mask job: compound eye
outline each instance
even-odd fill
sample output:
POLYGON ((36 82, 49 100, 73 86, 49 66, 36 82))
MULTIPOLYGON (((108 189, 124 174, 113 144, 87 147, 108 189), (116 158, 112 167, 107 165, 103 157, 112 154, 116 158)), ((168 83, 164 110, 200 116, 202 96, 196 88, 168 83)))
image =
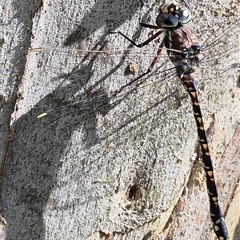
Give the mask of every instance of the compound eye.
POLYGON ((186 24, 188 21, 189 23, 189 21, 191 17, 191 13, 187 8, 183 8, 185 9, 180 10, 178 14, 179 23, 180 21, 182 24, 186 24))
POLYGON ((171 14, 159 14, 156 20, 157 25, 162 28, 173 28, 177 26, 179 22, 179 20, 177 16, 170 13, 171 14))

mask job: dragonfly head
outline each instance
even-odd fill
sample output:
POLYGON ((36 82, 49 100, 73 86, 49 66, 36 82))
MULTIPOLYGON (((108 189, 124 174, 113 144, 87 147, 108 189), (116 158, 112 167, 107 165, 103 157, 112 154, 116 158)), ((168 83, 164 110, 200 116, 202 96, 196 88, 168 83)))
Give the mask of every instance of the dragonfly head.
POLYGON ((182 27, 184 24, 188 23, 191 18, 191 13, 190 11, 187 7, 183 6, 179 5, 181 4, 174 2, 170 2, 172 3, 167 3, 160 6, 160 12, 158 16, 157 15, 156 23, 160 28, 169 29, 174 29, 182 27))

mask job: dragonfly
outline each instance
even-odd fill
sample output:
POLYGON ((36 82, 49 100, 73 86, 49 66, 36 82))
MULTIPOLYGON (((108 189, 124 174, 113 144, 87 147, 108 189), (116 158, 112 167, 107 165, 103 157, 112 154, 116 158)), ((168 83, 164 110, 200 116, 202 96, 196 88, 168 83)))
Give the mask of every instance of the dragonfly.
POLYGON ((198 81, 196 76, 194 67, 200 65, 202 60, 202 53, 203 49, 198 38, 191 28, 185 25, 191 20, 191 13, 187 6, 182 6, 176 2, 169 2, 160 6, 159 12, 160 12, 156 19, 156 25, 152 25, 140 22, 140 25, 145 28, 155 29, 159 30, 147 40, 139 44, 129 38, 120 31, 111 33, 115 34, 115 33, 119 34, 130 42, 135 46, 141 48, 148 44, 165 31, 165 36, 161 43, 153 60, 146 72, 120 88, 117 93, 119 93, 125 88, 137 81, 151 72, 155 65, 164 47, 166 47, 168 55, 170 60, 176 68, 177 75, 180 79, 182 84, 190 96, 197 128, 198 135, 202 153, 202 159, 206 176, 206 182, 210 206, 210 214, 214 231, 218 239, 223 240, 229 239, 228 230, 219 203, 219 199, 213 170, 213 166, 209 149, 208 142, 204 125, 198 95, 198 81))
MULTIPOLYGON (((168 17, 165 18, 164 12, 159 18, 160 27, 143 23, 140 25, 143 27, 158 30, 163 27, 165 30, 160 30, 160 33, 155 34, 147 43, 145 42, 146 45, 161 35, 162 33, 167 32, 168 36, 159 48, 155 57, 150 55, 147 56, 139 55, 139 57, 154 58, 150 67, 150 71, 141 75, 128 84, 122 86, 114 92, 110 97, 113 98, 117 97, 125 91, 125 92, 135 84, 141 84, 145 79, 144 77, 151 75, 151 73, 155 74, 154 69, 156 63, 159 58, 164 57, 161 50, 165 47, 170 55, 170 59, 176 69, 178 77, 182 79, 182 82, 194 103, 198 103, 196 92, 197 90, 197 82, 195 79, 195 73, 193 72, 192 65, 200 65, 204 62, 204 58, 201 62, 201 53, 212 46, 211 45, 203 44, 204 51, 202 51, 201 47, 198 43, 198 38, 194 34, 190 28, 186 28, 186 36, 191 35, 196 45, 192 48, 184 50, 180 48, 178 44, 170 43, 166 39, 170 38, 171 31, 168 31, 168 28, 161 23, 163 19, 168 20, 168 17), (188 82, 195 85, 187 85, 188 82), (191 78, 187 79, 190 74, 191 78)), ((201 142, 200 143, 204 151, 204 158, 209 167, 208 158, 208 148, 205 148, 207 144, 206 137, 203 124, 200 125, 201 118, 199 105, 195 104, 193 106, 198 127, 199 134, 201 142)), ((128 50, 118 51, 108 51, 101 50, 93 51, 87 50, 86 53, 92 57, 97 54, 99 58, 103 58, 103 63, 108 57, 125 54, 133 58, 138 54, 132 51, 132 48, 128 54, 128 50)), ((217 215, 217 219, 214 218, 214 229, 216 230, 220 237, 227 237, 227 229, 221 214, 217 215), (220 227, 220 231, 216 229, 220 227)), ((174 69, 167 69, 166 71, 161 69, 160 71, 156 72, 159 73, 159 78, 163 78, 161 85, 166 78, 175 75, 174 69)), ((183 9, 186 13, 191 14, 188 9, 178 5, 176 2, 171 6, 175 9, 172 13, 170 10, 170 16, 178 15, 183 9)), ((218 203, 212 197, 216 197, 216 195, 212 195, 210 200, 211 207, 215 207, 210 211, 215 213, 220 210, 218 203)), ((41 114, 37 115, 38 119, 41 119, 50 113, 57 111, 55 107, 53 110, 47 111, 41 114)), ((209 176, 208 183, 213 183, 216 188, 214 181, 212 182, 213 176, 209 177, 213 172, 210 168, 206 175, 209 176)), ((190 20, 189 14, 187 18, 183 13, 183 19, 181 24, 184 25, 190 20)), ((181 33, 182 29, 179 25, 175 33, 181 33)), ((41 52, 42 49, 31 49, 31 52, 41 52)), ((84 55, 85 52, 78 49, 75 51, 79 51, 79 55, 84 55)), ((161 8, 167 9, 170 5, 163 5, 161 8)), ((228 34, 233 28, 229 29, 223 33, 228 34)), ((72 105, 78 106, 79 102, 73 102, 72 105)), ((61 109, 65 109, 70 105, 63 106, 65 107, 60 106, 61 109)), ((219 35, 218 39, 222 39, 224 35, 219 35)), ((49 49, 43 47, 43 53, 49 49)), ((35 134, 27 130, 30 136, 35 134)), ((34 129, 39 135, 39 128, 34 129)), ((215 193, 213 189, 209 186, 211 192, 215 193)), ((217 42, 213 42, 212 45, 217 45, 217 42)), ((67 110, 65 114, 71 114, 67 110)), ((76 107, 72 109, 76 112, 76 107)), ((45 125, 42 129, 46 129, 45 125)), ((127 40, 131 40, 128 37, 127 40)), ((100 94, 98 98, 101 98, 100 94)), ((131 43, 135 43, 130 41, 131 43)))

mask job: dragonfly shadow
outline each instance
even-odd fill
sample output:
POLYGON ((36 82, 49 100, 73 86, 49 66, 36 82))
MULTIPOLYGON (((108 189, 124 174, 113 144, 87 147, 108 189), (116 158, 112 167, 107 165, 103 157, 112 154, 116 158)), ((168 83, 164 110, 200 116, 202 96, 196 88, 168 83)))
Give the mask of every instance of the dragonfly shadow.
MULTIPOLYGON (((45 234, 44 213, 52 192, 56 185, 59 172, 62 168, 66 153, 75 131, 80 131, 81 138, 78 151, 90 148, 103 139, 98 139, 96 135, 97 119, 98 114, 103 115, 122 101, 124 97, 116 103, 110 105, 110 99, 106 91, 103 87, 99 87, 105 80, 123 64, 125 56, 122 57, 118 64, 101 78, 89 87, 85 87, 90 83, 94 63, 99 53, 95 53, 92 57, 86 64, 82 61, 67 74, 60 74, 50 81, 62 81, 54 90, 39 101, 32 108, 13 123, 12 128, 13 132, 9 146, 8 156, 5 164, 2 189, 2 202, 3 216, 8 224, 6 230, 6 239, 21 239, 21 235, 29 239, 45 239, 45 234), (44 117, 37 117, 45 115, 44 117)), ((100 49, 104 47, 104 40, 102 45, 100 49)))
MULTIPOLYGON (((98 139, 96 135, 97 117, 99 114, 104 115, 111 109, 120 103, 131 92, 127 93, 120 99, 112 104, 110 104, 110 98, 103 87, 99 87, 103 82, 123 64, 126 56, 123 55, 118 64, 111 69, 102 77, 89 87, 88 86, 91 79, 93 66, 98 54, 97 52, 86 64, 82 61, 67 74, 60 74, 55 78, 48 81, 62 81, 54 90, 39 101, 26 113, 14 122, 12 127, 13 132, 4 171, 2 191, 2 200, 3 216, 8 224, 6 230, 6 239, 24 239, 45 239, 44 211, 50 205, 48 201, 51 199, 51 194, 58 182, 58 175, 64 162, 73 135, 76 131, 80 132, 81 139, 79 143, 79 148, 75 151, 88 150, 97 143, 107 138, 98 139), (36 118, 43 113, 47 114, 44 117, 36 118)), ((117 131, 136 119, 140 115, 122 124, 117 131)), ((100 41, 102 44, 100 50, 105 47, 104 37, 100 41)), ((152 110, 149 107, 146 112, 152 110)))

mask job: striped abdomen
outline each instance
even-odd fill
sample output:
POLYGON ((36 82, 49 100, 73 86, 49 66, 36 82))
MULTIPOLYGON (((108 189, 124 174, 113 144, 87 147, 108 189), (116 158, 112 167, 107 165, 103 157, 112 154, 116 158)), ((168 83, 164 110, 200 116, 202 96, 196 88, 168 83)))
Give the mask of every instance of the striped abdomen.
POLYGON ((196 79, 193 68, 189 68, 188 70, 183 73, 181 77, 181 81, 184 86, 189 94, 191 98, 194 113, 194 117, 197 125, 198 136, 202 151, 202 160, 204 165, 204 169, 206 174, 206 181, 208 192, 209 199, 210 203, 210 211, 211 219, 213 223, 214 230, 216 234, 220 240, 224 240, 229 239, 227 228, 220 208, 219 206, 218 197, 214 176, 212 163, 209 151, 208 143, 205 130, 200 107, 198 99, 196 83, 196 79))

